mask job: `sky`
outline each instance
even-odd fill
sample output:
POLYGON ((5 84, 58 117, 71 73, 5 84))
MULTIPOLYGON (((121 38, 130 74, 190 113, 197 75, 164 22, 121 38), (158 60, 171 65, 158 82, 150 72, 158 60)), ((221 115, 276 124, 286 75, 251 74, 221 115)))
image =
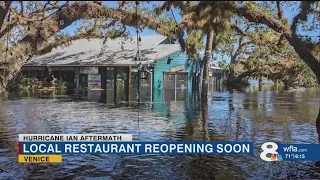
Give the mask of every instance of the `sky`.
MULTIPOLYGON (((118 1, 104 1, 103 3, 109 7, 116 8, 118 7, 118 1)), ((146 35, 153 35, 158 34, 155 31, 145 28, 141 34, 141 36, 146 35)), ((77 22, 77 25, 73 24, 65 29, 64 31, 67 32, 72 33, 77 26, 81 23, 77 22)), ((182 19, 177 10, 173 10, 174 15, 178 23, 179 22, 182 20, 182 19)), ((145 6, 151 9, 152 9, 152 5, 157 5, 161 4, 161 1, 154 1, 145 6)), ((131 35, 136 36, 136 29, 133 27, 129 27, 127 28, 131 35)))
MULTIPOLYGON (((298 13, 298 7, 296 4, 295 6, 289 7, 285 7, 284 10, 284 16, 288 18, 290 25, 292 21, 294 16, 298 13)), ((311 32, 306 32, 301 29, 301 28, 302 27, 298 28, 298 33, 301 35, 306 35, 315 36, 320 35, 320 21, 318 26, 319 26, 318 30, 311 32)), ((76 27, 79 27, 79 24, 82 22, 77 22, 73 24, 65 29, 64 28, 64 32, 73 33, 76 27)), ((154 35, 158 33, 154 31, 146 28, 141 32, 141 36, 148 35, 154 35)), ((103 3, 109 7, 113 7, 117 9, 118 5, 117 1, 104 1, 103 3)), ((182 21, 182 19, 177 9, 173 9, 173 12, 176 19, 178 23, 182 21)), ((153 5, 157 5, 161 4, 161 1, 154 1, 145 6, 146 7, 153 9, 152 8, 153 5)), ((127 28, 131 35, 135 36, 136 30, 134 27, 129 27, 127 28)), ((230 61, 230 57, 226 56, 225 59, 228 64, 230 61)), ((237 48, 237 45, 235 45, 235 48, 237 48)), ((315 38, 318 40, 319 40, 319 38, 315 38)))

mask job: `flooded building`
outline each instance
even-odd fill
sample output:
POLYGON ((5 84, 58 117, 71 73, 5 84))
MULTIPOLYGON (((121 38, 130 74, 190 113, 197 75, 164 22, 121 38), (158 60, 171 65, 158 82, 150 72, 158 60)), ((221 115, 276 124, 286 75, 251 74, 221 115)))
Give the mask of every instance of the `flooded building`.
POLYGON ((223 69, 219 67, 215 66, 211 66, 211 72, 209 72, 209 91, 221 91, 223 88, 227 80, 229 72, 228 69, 223 69))
POLYGON ((68 89, 83 89, 88 90, 88 96, 99 93, 103 96, 106 96, 107 101, 134 101, 138 90, 142 93, 139 95, 147 100, 162 98, 165 93, 169 99, 183 98, 187 96, 187 92, 192 92, 192 86, 196 72, 196 60, 190 60, 186 54, 181 52, 180 45, 174 43, 165 37, 158 35, 153 35, 149 36, 141 36, 141 40, 139 43, 139 56, 137 56, 137 44, 136 39, 126 38, 108 39, 104 44, 102 39, 82 39, 73 41, 70 46, 55 48, 49 53, 40 56, 36 56, 29 60, 22 68, 22 73, 29 77, 34 77, 45 81, 66 82, 68 89), (101 92, 95 92, 100 88, 101 92), (101 93, 103 91, 107 93, 101 93))

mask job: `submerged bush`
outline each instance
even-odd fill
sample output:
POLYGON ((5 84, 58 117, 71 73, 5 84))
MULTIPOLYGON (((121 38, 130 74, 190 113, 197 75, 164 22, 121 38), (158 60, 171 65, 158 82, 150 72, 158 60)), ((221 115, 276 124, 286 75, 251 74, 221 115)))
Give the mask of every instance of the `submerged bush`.
POLYGON ((30 78, 26 77, 21 74, 17 75, 12 81, 10 81, 7 87, 8 90, 32 90, 36 89, 44 87, 43 86, 43 82, 35 78, 30 78))
POLYGON ((26 77, 21 74, 20 74, 9 83, 7 89, 10 90, 30 90, 41 89, 45 87, 52 87, 63 88, 67 88, 67 85, 68 83, 62 80, 60 80, 55 84, 54 84, 51 82, 46 81, 42 81, 36 78, 32 77, 33 78, 26 77))
POLYGON ((20 82, 17 86, 18 86, 18 90, 28 90, 39 89, 43 87, 43 83, 37 79, 35 78, 29 78, 23 77, 25 78, 22 78, 20 82))

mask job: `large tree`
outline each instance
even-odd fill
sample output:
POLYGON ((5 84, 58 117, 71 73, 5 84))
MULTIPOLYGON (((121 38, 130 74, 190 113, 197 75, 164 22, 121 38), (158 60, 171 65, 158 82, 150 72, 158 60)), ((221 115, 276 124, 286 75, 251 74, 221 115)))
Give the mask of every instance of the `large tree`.
POLYGON ((232 36, 232 35, 225 37, 225 42, 220 44, 216 51, 221 54, 226 53, 231 57, 231 61, 229 65, 230 73, 228 79, 228 85, 234 85, 250 78, 260 79, 265 78, 271 79, 275 82, 282 82, 287 86, 295 86, 300 85, 309 86, 313 86, 317 84, 316 79, 309 67, 307 67, 296 53, 293 47, 288 42, 284 41, 280 48, 278 43, 279 39, 278 34, 269 28, 255 23, 250 23, 245 25, 242 31, 241 27, 236 26, 236 35, 232 36), (229 41, 236 43, 236 47, 229 41))
MULTIPOLYGON (((59 2, 55 1, 41 2, 30 2, 26 5, 21 1, 2 1, 0 4, 0 44, 1 67, 7 66, 5 73, 1 73, 0 80, 0 89, 4 88, 6 84, 27 60, 33 55, 47 53, 53 48, 79 38, 86 38, 95 37, 102 38, 123 36, 126 32, 126 26, 136 26, 136 13, 132 6, 135 3, 130 1, 119 2, 119 8, 112 8, 97 2, 59 2), (59 32, 78 20, 87 20, 83 27, 72 36, 59 32), (10 48, 6 51, 6 37, 10 37, 10 48), (9 36, 14 33, 20 35, 9 36), (3 62, 8 62, 8 65, 3 62)), ((301 2, 300 12, 293 18, 293 22, 289 25, 287 17, 283 15, 282 2, 265 2, 262 5, 254 2, 240 2, 222 1, 218 2, 212 1, 199 2, 193 1, 180 1, 176 2, 166 1, 160 6, 155 9, 157 14, 161 14, 164 10, 170 13, 171 7, 178 9, 182 17, 182 21, 173 23, 172 19, 167 19, 166 23, 157 20, 158 16, 154 15, 149 9, 145 10, 143 14, 140 9, 138 15, 139 23, 141 28, 147 27, 153 29, 170 38, 176 38, 181 45, 182 49, 188 53, 194 59, 197 51, 203 47, 199 41, 203 38, 207 36, 213 31, 213 38, 207 38, 205 53, 202 63, 203 71, 202 92, 206 94, 207 82, 207 75, 209 71, 211 59, 211 52, 221 43, 221 39, 231 28, 241 33, 238 40, 239 45, 238 50, 232 54, 232 64, 244 50, 242 48, 250 44, 250 35, 231 20, 235 16, 242 18, 249 22, 264 25, 274 31, 279 36, 279 49, 286 39, 302 60, 310 67, 317 77, 319 83, 320 71, 319 61, 314 54, 315 49, 319 46, 319 42, 309 41, 300 37, 297 31, 298 24, 309 24, 305 23, 310 15, 317 13, 315 9, 315 2, 301 2), (249 37, 247 42, 242 37, 249 37), (184 35, 187 31, 187 37, 184 35), (268 7, 275 7, 274 9, 268 7)), ((314 19, 318 18, 314 15, 314 19)))
MULTIPOLYGON (((291 63, 289 58, 283 58, 283 54, 287 54, 288 44, 292 46, 293 54, 297 54, 299 58, 303 60, 316 76, 319 84, 320 72, 320 62, 316 55, 320 42, 316 39, 305 38, 298 33, 304 32, 315 31, 319 22, 318 10, 316 10, 314 1, 306 2, 236 2, 227 1, 183 2, 171 2, 167 1, 161 6, 161 10, 165 10, 172 6, 181 11, 182 21, 177 25, 178 33, 178 38, 183 50, 187 50, 184 35, 184 29, 196 29, 201 31, 203 35, 207 35, 207 28, 212 27, 220 30, 220 32, 216 32, 214 36, 213 50, 217 52, 222 49, 222 51, 228 51, 231 58, 229 85, 231 85, 245 77, 249 77, 253 72, 248 71, 236 78, 233 69, 233 64, 239 59, 252 59, 255 55, 257 59, 270 58, 279 54, 279 57, 274 59, 289 61, 287 64, 291 63), (298 7, 298 14, 292 17, 293 21, 289 23, 290 17, 284 15, 284 9, 288 11, 290 6, 294 7, 298 7), (219 23, 212 23, 211 27, 206 22, 220 18, 219 23), (301 25, 305 28, 301 31, 297 31, 301 25), (260 50, 270 54, 260 54, 260 50), (220 17, 225 17, 223 21, 220 17), (238 45, 234 48, 234 43, 238 45), (262 55, 265 57, 257 57, 262 55), (234 13, 231 16, 230 12, 234 13)), ((289 70, 284 72, 280 77, 284 79, 292 72, 298 72, 301 68, 308 74, 308 68, 303 67, 303 64, 298 63, 289 70)), ((203 73, 202 90, 206 92, 206 75, 209 69, 203 68, 203 73)), ((203 64, 208 57, 204 56, 203 64)), ((260 73, 260 77, 267 74, 260 73)), ((269 68, 273 63, 268 63, 269 68)), ((292 61, 297 62, 295 57, 292 61)), ((287 63, 280 62, 284 65, 287 63)), ((273 65, 278 66, 275 62, 273 65)), ((204 52, 208 52, 206 48, 204 52)))
POLYGON ((165 35, 166 33, 161 26, 166 26, 157 21, 154 17, 146 13, 136 12, 133 7, 136 6, 129 1, 119 2, 119 8, 112 8, 98 2, 72 1, 61 2, 55 1, 26 2, 20 1, 0 1, 0 66, 2 71, 0 73, 0 92, 3 91, 7 84, 16 74, 27 60, 34 55, 50 52, 53 48, 67 43, 73 40, 84 38, 111 38, 123 36, 127 33, 126 26, 136 27, 138 19, 141 28, 147 27, 161 32, 165 35), (70 35, 60 32, 75 22, 81 20, 85 21, 83 26, 74 35, 70 35))
POLYGON ((199 49, 203 50, 202 45, 201 38, 203 37, 206 39, 203 59, 200 64, 202 76, 202 81, 198 81, 202 86, 201 91, 201 95, 205 103, 207 98, 208 92, 208 84, 209 72, 211 69, 211 59, 213 50, 216 48, 219 41, 226 31, 230 28, 230 24, 228 22, 232 14, 227 10, 225 11, 218 8, 212 6, 208 6, 204 7, 201 2, 199 3, 191 1, 179 1, 175 2, 171 1, 167 1, 155 9, 158 14, 159 14, 166 10, 170 11, 172 7, 178 9, 182 18, 181 22, 177 23, 175 30, 176 38, 180 44, 183 52, 184 51, 192 57, 197 57, 199 49), (196 36, 197 33, 191 33, 194 32, 201 32, 200 38, 193 38, 189 36, 191 35, 196 36), (199 41, 191 41, 191 39, 196 39, 199 41), (184 36, 186 31, 188 36, 184 36))
POLYGON ((222 9, 231 11, 239 16, 244 18, 250 22, 261 24, 265 25, 274 31, 279 34, 279 45, 281 45, 285 39, 294 49, 299 56, 311 69, 316 76, 319 84, 320 82, 320 60, 316 58, 315 54, 316 49, 320 44, 319 39, 313 40, 302 38, 305 36, 301 36, 298 31, 299 26, 304 26, 305 29, 314 30, 319 27, 320 19, 319 14, 319 10, 316 9, 316 1, 285 2, 288 4, 295 3, 292 5, 299 6, 299 13, 293 17, 293 20, 291 24, 289 23, 289 19, 283 15, 284 13, 284 3, 280 1, 274 2, 264 2, 264 4, 260 4, 253 2, 242 2, 222 1, 218 2, 214 1, 204 2, 207 6, 211 6, 218 7, 222 9), (308 17, 313 18, 313 22, 308 21, 308 17), (274 9, 270 8, 272 7, 277 7, 274 9))

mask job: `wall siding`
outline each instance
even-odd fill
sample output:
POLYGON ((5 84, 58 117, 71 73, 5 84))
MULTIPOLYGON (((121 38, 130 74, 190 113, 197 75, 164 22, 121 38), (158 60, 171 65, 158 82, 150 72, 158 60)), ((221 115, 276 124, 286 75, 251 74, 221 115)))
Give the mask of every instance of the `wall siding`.
POLYGON ((172 59, 170 64, 167 64, 167 61, 169 56, 167 56, 158 60, 157 61, 155 66, 154 67, 154 89, 163 89, 163 76, 164 72, 169 72, 169 69, 172 68, 179 66, 184 65, 184 70, 180 71, 181 72, 188 72, 188 90, 191 90, 192 86, 192 73, 195 66, 196 65, 190 65, 188 61, 188 57, 185 53, 177 52, 170 55, 170 56, 172 59))

